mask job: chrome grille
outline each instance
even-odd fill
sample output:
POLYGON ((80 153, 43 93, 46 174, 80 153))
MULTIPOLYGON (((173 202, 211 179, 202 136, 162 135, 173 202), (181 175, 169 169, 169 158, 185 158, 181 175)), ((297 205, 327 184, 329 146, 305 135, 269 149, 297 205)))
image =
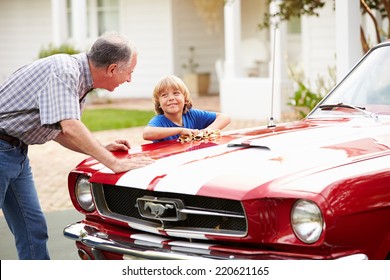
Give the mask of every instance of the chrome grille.
POLYGON ((119 186, 109 185, 93 184, 93 191, 97 208, 102 215, 108 217, 135 224, 141 225, 145 228, 150 227, 155 233, 156 228, 172 229, 176 230, 209 234, 237 236, 244 236, 247 231, 247 224, 243 208, 240 201, 192 195, 151 191, 119 186), (182 201, 184 205, 183 210, 186 214, 186 220, 161 222, 157 219, 150 219, 142 217, 139 212, 137 205, 137 198, 148 197, 171 199, 177 199, 182 201))

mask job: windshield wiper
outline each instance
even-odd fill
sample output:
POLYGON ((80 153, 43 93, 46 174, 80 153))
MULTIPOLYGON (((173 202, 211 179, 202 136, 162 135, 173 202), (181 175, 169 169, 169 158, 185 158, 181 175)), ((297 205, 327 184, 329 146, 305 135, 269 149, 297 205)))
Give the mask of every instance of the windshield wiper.
POLYGON ((342 103, 338 103, 336 104, 324 104, 319 106, 320 109, 327 110, 335 108, 345 108, 357 110, 365 115, 370 117, 376 120, 378 117, 376 114, 365 110, 365 107, 356 106, 342 103))

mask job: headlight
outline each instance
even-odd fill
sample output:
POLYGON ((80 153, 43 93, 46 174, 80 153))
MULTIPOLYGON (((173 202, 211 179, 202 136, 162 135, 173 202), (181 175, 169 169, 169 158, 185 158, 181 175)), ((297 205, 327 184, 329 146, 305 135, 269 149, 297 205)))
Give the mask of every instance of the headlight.
POLYGON ((312 243, 316 242, 319 238, 323 230, 324 225, 322 215, 320 210, 318 206, 314 202, 306 200, 298 200, 294 205, 292 209, 291 216, 291 222, 293 230, 297 237, 302 241, 306 243, 312 243))
POLYGON ((92 194, 92 185, 89 181, 89 178, 84 176, 80 176, 82 177, 79 177, 76 183, 75 191, 75 195, 78 202, 82 209, 89 212, 95 210, 95 205, 93 201, 92 194))

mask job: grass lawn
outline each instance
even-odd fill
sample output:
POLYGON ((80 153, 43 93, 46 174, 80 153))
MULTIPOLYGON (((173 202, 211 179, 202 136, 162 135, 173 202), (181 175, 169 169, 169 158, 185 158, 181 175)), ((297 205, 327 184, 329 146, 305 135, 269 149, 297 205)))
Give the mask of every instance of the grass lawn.
POLYGON ((155 114, 153 111, 133 110, 119 109, 114 109, 106 108, 104 109, 86 109, 83 114, 81 119, 83 123, 87 126, 90 131, 97 131, 119 129, 141 126, 145 126, 149 121, 155 114))

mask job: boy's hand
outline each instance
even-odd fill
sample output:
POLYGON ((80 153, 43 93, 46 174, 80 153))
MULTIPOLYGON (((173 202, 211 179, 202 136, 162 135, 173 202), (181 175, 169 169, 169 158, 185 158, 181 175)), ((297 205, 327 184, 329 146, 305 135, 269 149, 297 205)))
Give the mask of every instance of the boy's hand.
POLYGON ((191 129, 183 128, 180 133, 180 135, 193 137, 191 136, 196 135, 199 133, 199 130, 195 129, 191 129))

